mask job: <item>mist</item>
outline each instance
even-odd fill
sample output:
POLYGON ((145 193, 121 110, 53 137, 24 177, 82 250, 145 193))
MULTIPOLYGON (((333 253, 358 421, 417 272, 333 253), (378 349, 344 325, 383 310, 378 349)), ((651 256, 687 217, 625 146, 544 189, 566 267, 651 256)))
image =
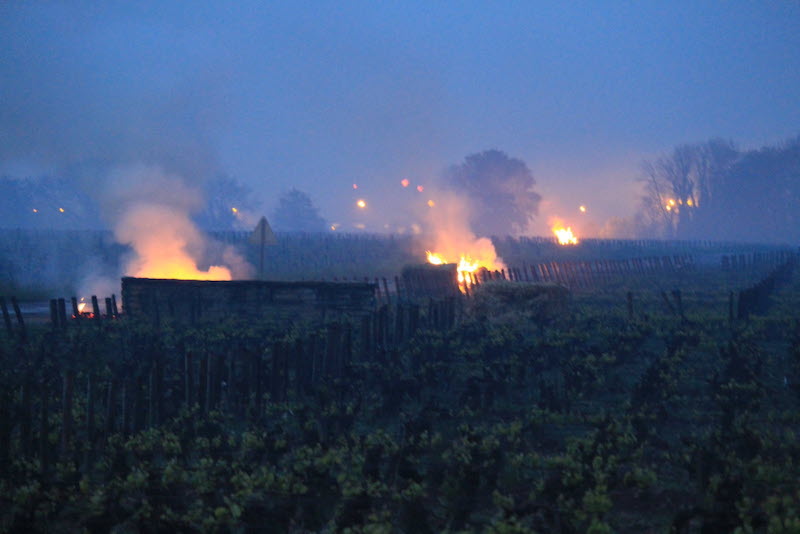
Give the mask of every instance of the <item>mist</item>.
MULTIPOLYGON (((751 150, 796 136, 800 115, 795 88, 800 85, 796 5, 701 7, 680 3, 666 7, 564 6, 546 11, 532 6, 359 6, 267 6, 246 2, 223 8, 198 2, 189 12, 177 4, 37 5, 9 2, 0 7, 0 73, 0 175, 21 180, 49 175, 67 180, 96 203, 99 218, 111 229, 118 215, 104 198, 120 168, 153 167, 198 191, 214 176, 229 175, 249 189, 251 202, 265 215, 273 212, 282 193, 295 188, 313 197, 322 218, 346 232, 410 233, 424 222, 417 216, 434 197, 397 187, 404 178, 429 190, 449 168, 470 155, 496 148, 524 162, 531 170, 541 202, 527 227, 511 233, 546 236, 555 217, 587 236, 627 236, 640 210, 642 191, 640 165, 681 144, 723 136, 751 150), (370 212, 354 208, 358 198, 367 200, 370 212)), ((5 215, 3 225, 14 227, 14 216, 5 215)))

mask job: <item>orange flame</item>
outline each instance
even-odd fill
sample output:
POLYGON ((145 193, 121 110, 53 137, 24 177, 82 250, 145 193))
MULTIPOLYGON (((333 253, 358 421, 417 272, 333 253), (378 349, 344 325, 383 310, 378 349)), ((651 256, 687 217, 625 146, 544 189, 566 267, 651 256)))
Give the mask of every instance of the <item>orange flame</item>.
POLYGON ((557 238, 559 245, 574 245, 578 244, 578 239, 572 231, 571 227, 564 228, 558 225, 552 228, 554 234, 557 238))
MULTIPOLYGON (((473 260, 468 256, 462 255, 457 265, 457 278, 460 286, 471 286, 473 279, 471 275, 476 272, 479 268, 484 267, 488 269, 494 266, 488 263, 481 265, 482 262, 473 260)), ((430 251, 426 251, 427 260, 430 264, 437 265, 443 265, 449 263, 441 254, 435 253, 430 251)))

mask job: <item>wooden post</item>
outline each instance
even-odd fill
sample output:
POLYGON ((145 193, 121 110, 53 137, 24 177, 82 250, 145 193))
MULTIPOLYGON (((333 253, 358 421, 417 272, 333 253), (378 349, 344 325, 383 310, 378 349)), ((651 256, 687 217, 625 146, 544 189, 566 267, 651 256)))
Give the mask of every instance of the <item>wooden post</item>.
POLYGON ((96 295, 92 295, 91 298, 93 314, 95 319, 100 319, 100 309, 97 297, 96 295))
POLYGON ((2 311, 3 318, 5 325, 7 331, 10 337, 13 333, 12 324, 10 316, 8 310, 6 302, 5 297, 0 297, 0 308, 2 311))
POLYGON ((57 299, 50 299, 49 303, 51 324, 53 328, 57 330, 59 327, 58 313, 57 306, 57 299))
POLYGON ((58 317, 59 327, 64 330, 67 326, 66 305, 64 297, 57 300, 58 317))
POLYGON ((115 295, 113 293, 111 296, 111 300, 113 316, 116 317, 119 315, 116 299, 115 295))
POLYGON ((25 325, 22 314, 20 309, 19 304, 16 298, 12 296, 11 299, 12 306, 14 310, 20 330, 21 334, 23 340, 27 339, 25 325))
POLYGON ((110 297, 106 297, 105 300, 106 318, 110 320, 113 316, 113 311, 111 299, 110 297))
POLYGON ((78 305, 78 301, 76 297, 71 297, 72 313, 75 319, 79 319, 80 318, 80 314, 78 305))

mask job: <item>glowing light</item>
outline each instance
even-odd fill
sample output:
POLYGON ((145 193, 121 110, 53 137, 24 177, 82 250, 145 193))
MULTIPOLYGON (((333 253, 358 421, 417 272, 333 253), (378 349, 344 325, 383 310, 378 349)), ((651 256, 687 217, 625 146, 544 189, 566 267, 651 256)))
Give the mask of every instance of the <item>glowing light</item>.
POLYGON ((83 297, 80 300, 79 304, 78 302, 78 310, 79 314, 82 314, 87 304, 85 301, 85 297, 83 297))
POLYGON ((408 179, 404 179, 400 182, 402 186, 402 187, 406 188, 407 187, 411 184, 410 183, 408 179))
POLYGON ((418 185, 420 186, 416 186, 418 187, 416 188, 418 192, 422 192, 424 191, 424 187, 422 185, 418 185))
POLYGON ((332 231, 336 231, 337 228, 336 225, 331 225, 330 228, 332 231))
POLYGON ((353 182, 352 187, 354 190, 358 189, 358 185, 354 183, 353 182))
POLYGON ((365 224, 362 223, 358 223, 353 226, 358 229, 363 230, 366 228, 365 224))
POLYGON ((236 207, 232 207, 231 210, 234 215, 237 214, 238 214, 238 209, 236 207))
POLYGON ((64 213, 65 212, 64 208, 58 208, 58 210, 60 213, 64 213))
POLYGON ((695 204, 694 203, 692 199, 687 199, 686 204, 691 207, 695 204))
POLYGON ((583 213, 586 213, 587 209, 586 206, 582 205, 580 206, 579 207, 579 211, 583 213))
POLYGON ((38 213, 38 209, 35 208, 31 211, 33 211, 33 213, 38 213))
POLYGON ((366 201, 362 199, 359 199, 356 204, 360 209, 366 208, 366 201))
MULTIPOLYGON (((489 268, 494 266, 489 264, 481 265, 482 262, 473 259, 466 255, 462 255, 457 265, 457 279, 459 284, 459 288, 463 293, 473 282, 472 274, 482 267, 489 268)), ((444 257, 440 254, 429 251, 426 251, 426 257, 429 264, 436 265, 443 265, 448 263, 444 257)))
POLYGON ((552 227, 552 229, 560 245, 574 245, 578 244, 578 240, 572 231, 570 227, 565 228, 558 226, 552 227))
POLYGON ((434 199, 433 201, 432 199, 427 201, 427 205, 430 207, 434 207, 436 205, 434 199))

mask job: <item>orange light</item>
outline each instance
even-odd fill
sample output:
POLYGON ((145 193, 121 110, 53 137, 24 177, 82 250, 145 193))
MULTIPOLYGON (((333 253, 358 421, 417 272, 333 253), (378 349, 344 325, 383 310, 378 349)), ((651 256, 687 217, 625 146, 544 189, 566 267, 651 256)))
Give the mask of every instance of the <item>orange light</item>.
POLYGON ((552 229, 560 245, 574 245, 578 244, 577 236, 574 235, 570 227, 564 228, 560 226, 556 226, 552 229))
POLYGON ((432 199, 427 201, 427 205, 430 207, 434 207, 435 205, 434 199, 433 201, 432 199))
POLYGON ((402 187, 406 188, 407 187, 411 184, 410 183, 408 179, 404 179, 400 182, 402 186, 402 187))
POLYGON ((35 208, 31 211, 33 211, 33 213, 38 213, 38 209, 35 208))
POLYGON ((64 208, 60 208, 58 209, 60 213, 64 213, 65 212, 64 208))
POLYGON ((233 214, 238 214, 238 209, 236 207, 232 207, 231 210, 233 214))
POLYGON ((418 192, 422 192, 424 191, 424 187, 422 185, 418 185, 420 186, 416 186, 418 187, 416 188, 418 192))
POLYGON ((359 199, 356 204, 360 209, 366 208, 366 204, 365 200, 361 199, 359 199))
POLYGON ((586 213, 587 209, 586 206, 582 205, 579 207, 579 211, 583 213, 586 213))

